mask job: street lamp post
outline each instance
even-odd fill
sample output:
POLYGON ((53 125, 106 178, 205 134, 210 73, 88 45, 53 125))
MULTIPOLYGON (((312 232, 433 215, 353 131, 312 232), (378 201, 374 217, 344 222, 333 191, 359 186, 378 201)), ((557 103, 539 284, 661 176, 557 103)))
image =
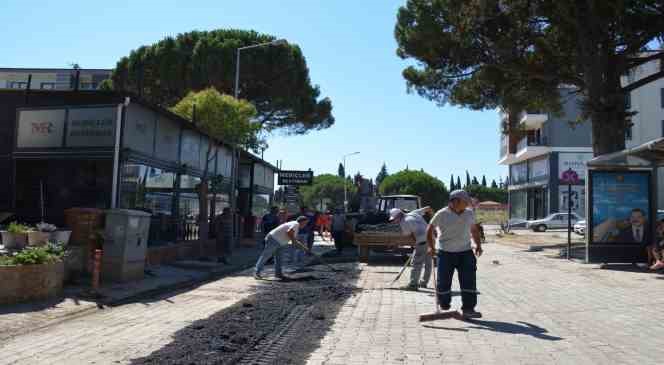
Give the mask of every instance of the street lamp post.
MULTIPOLYGON (((236 226, 237 226, 235 217, 237 208, 235 192, 237 188, 237 180, 239 164, 239 152, 236 146, 235 141, 232 144, 232 161, 231 182, 231 192, 230 196, 231 204, 231 209, 233 220, 233 241, 235 241, 237 232, 236 226)), ((284 39, 279 39, 274 41, 236 48, 236 70, 235 75, 234 96, 237 100, 239 96, 240 60, 241 51, 261 47, 275 45, 273 46, 286 45, 287 41, 284 39)))
MULTIPOLYGON (((344 181, 344 212, 348 214, 348 207, 347 186, 346 176, 343 177, 344 181)), ((361 152, 352 152, 354 153, 347 154, 343 156, 343 161, 344 173, 345 175, 347 170, 346 167, 346 159, 347 157, 359 154, 361 152)))

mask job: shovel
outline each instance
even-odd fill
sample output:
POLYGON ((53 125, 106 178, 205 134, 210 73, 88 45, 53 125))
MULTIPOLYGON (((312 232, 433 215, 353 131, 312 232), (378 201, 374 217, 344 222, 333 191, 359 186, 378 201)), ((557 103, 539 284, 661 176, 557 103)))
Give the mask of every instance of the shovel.
POLYGON ((392 285, 398 281, 404 272, 407 267, 409 266, 413 259, 413 257, 415 254, 415 252, 413 252, 411 256, 410 254, 409 257, 404 265, 398 274, 395 278, 390 284, 391 285, 392 285))
POLYGON ((314 253, 310 250, 309 250, 307 246, 300 242, 296 240, 293 240, 294 243, 301 248, 306 252, 312 255, 317 258, 320 262, 326 266, 333 272, 343 272, 343 270, 336 269, 325 261, 320 255, 314 253))

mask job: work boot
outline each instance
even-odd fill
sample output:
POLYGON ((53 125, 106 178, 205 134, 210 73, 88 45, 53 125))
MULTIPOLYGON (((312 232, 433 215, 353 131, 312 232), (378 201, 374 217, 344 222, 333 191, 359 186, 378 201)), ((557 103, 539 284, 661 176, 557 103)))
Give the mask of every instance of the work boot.
POLYGON ((464 309, 466 310, 462 310, 462 314, 463 318, 468 319, 473 319, 482 318, 482 314, 481 313, 476 311, 473 309, 467 310, 469 309, 464 309))
POLYGON ((254 275, 254 279, 258 280, 262 280, 263 278, 260 273, 256 272, 254 275))
POLYGON ((416 286, 411 285, 408 285, 400 287, 400 290, 409 291, 418 291, 418 287, 416 286))
POLYGON ((448 304, 440 304, 439 306, 442 311, 449 311, 451 308, 452 307, 448 304))
POLYGON ((286 282, 291 280, 291 278, 285 275, 281 274, 277 275, 275 275, 275 278, 281 281, 286 282))
POLYGON ((419 288, 428 288, 428 283, 424 282, 420 282, 419 284, 419 288))

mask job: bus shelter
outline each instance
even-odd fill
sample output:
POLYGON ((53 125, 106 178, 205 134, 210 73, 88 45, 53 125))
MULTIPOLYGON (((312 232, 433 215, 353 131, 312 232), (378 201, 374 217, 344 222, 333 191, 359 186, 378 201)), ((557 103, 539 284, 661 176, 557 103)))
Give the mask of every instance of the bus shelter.
POLYGON ((599 156, 588 162, 588 175, 586 181, 587 232, 586 237, 586 261, 590 263, 634 263, 646 261, 646 247, 657 238, 658 169, 664 165, 664 137, 633 148, 610 154, 599 156))

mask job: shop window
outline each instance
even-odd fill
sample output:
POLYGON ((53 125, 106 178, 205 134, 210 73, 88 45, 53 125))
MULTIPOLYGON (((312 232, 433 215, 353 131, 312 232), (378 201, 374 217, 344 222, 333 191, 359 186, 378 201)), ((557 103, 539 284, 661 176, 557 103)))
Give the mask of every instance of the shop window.
POLYGON ((9 88, 12 89, 26 89, 28 84, 27 82, 19 82, 13 81, 15 82, 9 82, 9 88))
POLYGON ((155 215, 172 215, 173 193, 175 177, 174 173, 148 166, 139 164, 124 164, 122 170, 121 188, 120 197, 120 207, 128 209, 141 209, 149 212, 155 215))
POLYGON ((197 177, 189 175, 181 175, 180 180, 180 188, 183 189, 196 189, 196 187, 200 184, 201 180, 199 177, 197 177))
POLYGON ((42 82, 40 86, 41 89, 46 90, 53 90, 56 88, 56 84, 52 82, 42 82))

